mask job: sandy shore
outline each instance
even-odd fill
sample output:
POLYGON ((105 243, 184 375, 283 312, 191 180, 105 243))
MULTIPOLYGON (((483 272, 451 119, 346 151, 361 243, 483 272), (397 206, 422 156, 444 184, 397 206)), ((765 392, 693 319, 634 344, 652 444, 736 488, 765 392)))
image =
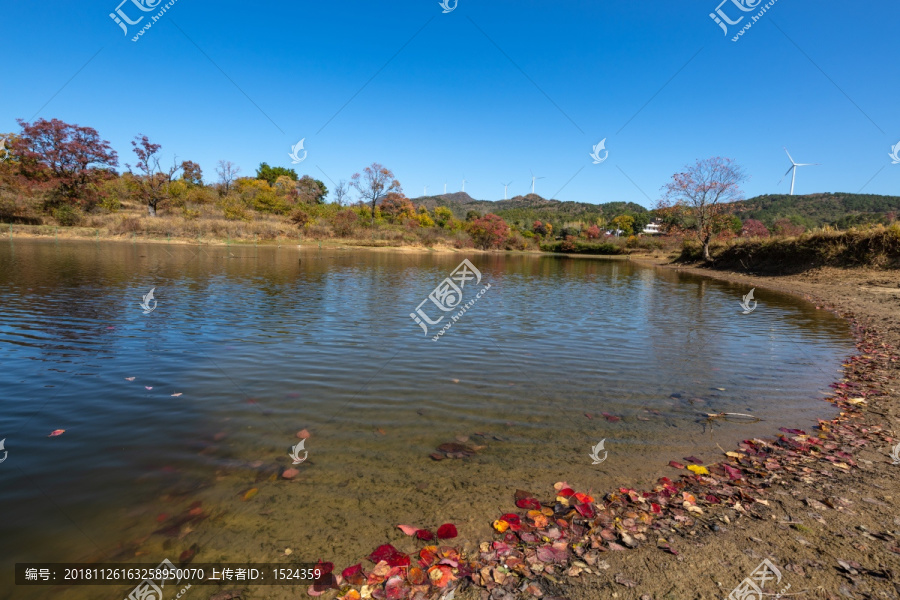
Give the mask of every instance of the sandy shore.
POLYGON ((832 468, 822 459, 801 473, 784 473, 767 492, 768 506, 758 507, 747 515, 731 510, 712 511, 689 532, 670 540, 680 551, 676 557, 649 544, 632 551, 603 553, 608 568, 599 575, 570 578, 560 591, 572 600, 607 598, 670 600, 726 598, 766 558, 780 569, 782 580, 774 591, 782 591, 790 583, 784 598, 843 599, 900 598, 900 465, 894 465, 889 452, 897 443, 900 412, 900 384, 897 379, 900 362, 896 359, 876 360, 862 368, 873 348, 895 356, 900 345, 900 275, 897 271, 820 269, 793 276, 757 276, 699 268, 672 266, 646 258, 637 261, 757 287, 756 298, 764 298, 766 289, 794 293, 855 322, 861 363, 847 369, 843 384, 859 383, 871 392, 866 401, 842 414, 841 420, 859 433, 859 446, 841 448, 851 454, 856 465, 846 470, 832 468), (634 583, 632 588, 616 581, 634 583))

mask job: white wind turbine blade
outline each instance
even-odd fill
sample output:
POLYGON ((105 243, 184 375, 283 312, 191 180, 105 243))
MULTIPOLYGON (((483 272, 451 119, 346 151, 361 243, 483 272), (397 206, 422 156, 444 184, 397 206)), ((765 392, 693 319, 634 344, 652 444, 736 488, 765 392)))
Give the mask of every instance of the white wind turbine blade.
POLYGON ((787 176, 789 174, 795 169, 795 165, 792 165, 784 175, 778 183, 780 185, 784 180, 787 176))
POLYGON ((789 158, 793 166, 797 164, 795 162, 787 150, 786 147, 784 147, 785 151, 789 158))

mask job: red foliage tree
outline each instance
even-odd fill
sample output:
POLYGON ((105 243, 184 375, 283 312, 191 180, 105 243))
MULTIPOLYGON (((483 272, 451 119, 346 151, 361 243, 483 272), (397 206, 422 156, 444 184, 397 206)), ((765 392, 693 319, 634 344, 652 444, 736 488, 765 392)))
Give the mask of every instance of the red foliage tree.
POLYGON ((754 219, 748 219, 743 222, 741 233, 742 236, 751 237, 769 237, 770 233, 768 229, 761 221, 754 219))
POLYGON ((593 225, 586 230, 586 235, 588 239, 598 239, 602 233, 598 225, 593 225))
POLYGON ((69 201, 88 206, 96 201, 99 195, 96 188, 97 182, 115 175, 114 168, 119 164, 117 155, 107 140, 102 140, 95 129, 66 123, 57 119, 47 120, 43 119, 30 123, 18 119, 23 132, 12 141, 11 152, 18 158, 20 173, 27 179, 48 185, 55 195, 54 203, 69 201))
POLYGON ((686 229, 694 230, 703 248, 704 260, 712 261, 709 251, 709 245, 715 232, 723 229, 723 223, 730 218, 730 203, 743 199, 743 194, 739 186, 746 178, 744 171, 731 159, 719 157, 699 160, 692 166, 687 167, 684 172, 673 175, 672 181, 664 186, 665 195, 659 206, 665 215, 668 209, 673 209, 686 229))
POLYGON ((496 214, 489 213, 482 217, 475 219, 469 223, 468 229, 469 233, 477 247, 484 249, 495 248, 500 247, 509 236, 510 229, 506 222, 496 214))
POLYGON ((387 217, 389 221, 396 222, 414 218, 416 214, 415 207, 411 201, 403 193, 391 192, 385 196, 380 205, 381 214, 387 217))

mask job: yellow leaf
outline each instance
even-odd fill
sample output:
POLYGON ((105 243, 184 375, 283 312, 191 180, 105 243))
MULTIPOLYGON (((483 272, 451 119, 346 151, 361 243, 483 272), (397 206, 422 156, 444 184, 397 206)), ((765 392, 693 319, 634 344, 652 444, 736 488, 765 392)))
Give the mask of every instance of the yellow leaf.
POLYGON ((506 531, 509 527, 509 523, 505 521, 501 520, 496 520, 493 522, 493 526, 498 532, 502 533, 506 531))
POLYGON ((727 457, 738 458, 742 458, 746 456, 745 454, 737 452, 730 451, 725 453, 727 457))
POLYGON ((242 499, 243 501, 247 501, 253 498, 258 492, 258 488, 252 488, 243 494, 242 499))
POLYGON ((865 398, 859 397, 861 398, 853 398, 847 399, 847 402, 853 405, 865 404, 866 402, 865 398))
POLYGON ((709 472, 707 468, 702 466, 696 465, 687 465, 687 469, 693 472, 698 475, 709 475, 709 472))

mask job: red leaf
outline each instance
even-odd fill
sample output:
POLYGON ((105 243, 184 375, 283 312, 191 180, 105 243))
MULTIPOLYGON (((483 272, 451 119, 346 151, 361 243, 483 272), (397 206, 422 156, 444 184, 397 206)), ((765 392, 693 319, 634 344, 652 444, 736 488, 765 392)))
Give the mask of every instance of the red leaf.
POLYGON ((405 534, 409 536, 415 535, 419 530, 419 528, 408 525, 401 525, 396 526, 405 534))
POLYGON ((684 457, 684 460, 695 464, 701 464, 704 462, 698 458, 694 456, 690 456, 688 457, 684 457))
POLYGON ((673 460, 669 462, 669 466, 679 469, 684 469, 685 467, 684 465, 673 460))
POLYGON ((352 585, 363 585, 366 581, 364 572, 363 572, 361 564, 357 564, 347 568, 342 571, 342 578, 352 585))
POLYGON ((734 480, 741 479, 742 475, 741 471, 735 468, 728 465, 723 465, 724 469, 728 475, 730 479, 734 480))
POLYGON ((499 520, 506 521, 511 527, 514 526, 520 525, 521 521, 519 516, 512 513, 508 513, 501 516, 499 520))
POLYGON ((541 510, 541 505, 539 501, 533 498, 526 498, 517 501, 516 504, 517 507, 522 509, 537 510, 541 510))
POLYGON ((430 530, 421 529, 416 531, 415 535, 419 539, 427 541, 433 540, 436 536, 430 530))
POLYGON ((447 523, 440 526, 437 531, 437 537, 441 539, 449 539, 456 538, 458 534, 456 527, 452 524, 447 523))
POLYGON ((589 519, 595 517, 595 512, 591 504, 586 503, 576 505, 576 510, 584 517, 589 519))
POLYGON ((656 503, 651 503, 651 511, 655 514, 660 514, 662 513, 662 509, 660 505, 656 503))
POLYGON ((565 497, 567 498, 572 496, 575 495, 575 491, 573 489, 569 488, 563 488, 557 492, 558 497, 559 496, 565 497))
POLYGON ((617 422, 621 420, 621 418, 604 412, 602 414, 606 419, 609 422, 617 422))
POLYGON ((380 546, 367 557, 374 563, 377 563, 383 560, 388 561, 390 557, 392 557, 400 552, 390 544, 385 544, 380 546))

